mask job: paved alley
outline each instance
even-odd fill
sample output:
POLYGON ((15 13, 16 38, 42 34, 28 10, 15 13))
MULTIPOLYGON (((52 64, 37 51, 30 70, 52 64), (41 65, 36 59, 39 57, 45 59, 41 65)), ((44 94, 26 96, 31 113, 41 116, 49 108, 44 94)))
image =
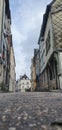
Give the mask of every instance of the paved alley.
POLYGON ((5 93, 7 94, 3 93, 0 93, 0 130, 62 130, 62 93, 58 92, 60 93, 55 92, 57 93, 52 92, 48 93, 50 92, 27 92, 29 93, 25 92, 27 93, 5 93))

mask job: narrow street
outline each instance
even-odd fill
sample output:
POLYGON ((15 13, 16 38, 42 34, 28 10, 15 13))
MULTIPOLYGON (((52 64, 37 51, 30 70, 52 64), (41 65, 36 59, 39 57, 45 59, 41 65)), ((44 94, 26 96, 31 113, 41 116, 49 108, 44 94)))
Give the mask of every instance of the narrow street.
POLYGON ((57 93, 52 92, 48 93, 50 92, 31 92, 27 93, 27 92, 25 93, 5 93, 7 94, 3 93, 0 93, 0 130, 62 130, 62 93, 58 92, 59 93, 55 92, 57 93))

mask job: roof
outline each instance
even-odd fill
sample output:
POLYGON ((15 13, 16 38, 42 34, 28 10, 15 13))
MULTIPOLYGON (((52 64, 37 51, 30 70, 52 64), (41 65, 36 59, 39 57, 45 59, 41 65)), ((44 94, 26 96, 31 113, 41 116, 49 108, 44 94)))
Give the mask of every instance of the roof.
MULTIPOLYGON (((40 37, 43 37, 44 35, 45 30, 48 18, 50 10, 51 10, 51 8, 52 4, 57 0, 53 0, 50 4, 47 5, 45 13, 43 16, 43 20, 40 32, 40 36, 39 39, 40 41, 40 37)), ((39 41, 38 42, 39 45, 39 41)))
POLYGON ((48 5, 46 9, 46 11, 43 17, 43 21, 41 31, 41 36, 43 37, 46 25, 48 17, 51 7, 51 5, 48 5))
POLYGON ((6 4, 6 12, 8 19, 12 20, 11 19, 11 16, 9 4, 9 0, 5 0, 6 4))
POLYGON ((27 75, 25 73, 24 75, 19 78, 21 79, 29 79, 27 75))

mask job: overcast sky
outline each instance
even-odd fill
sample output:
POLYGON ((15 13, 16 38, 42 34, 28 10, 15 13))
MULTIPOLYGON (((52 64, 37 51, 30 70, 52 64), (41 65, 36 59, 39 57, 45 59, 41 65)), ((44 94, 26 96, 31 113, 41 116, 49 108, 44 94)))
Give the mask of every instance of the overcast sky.
POLYGON ((16 66, 16 79, 18 79, 20 75, 26 73, 30 78, 30 75, 31 71, 30 73, 31 60, 33 56, 34 50, 34 48, 38 48, 38 44, 37 44, 40 32, 42 21, 43 15, 45 11, 46 7, 46 5, 50 3, 52 1, 50 0, 10 0, 11 16, 12 22, 12 26, 13 42, 15 56, 16 66))

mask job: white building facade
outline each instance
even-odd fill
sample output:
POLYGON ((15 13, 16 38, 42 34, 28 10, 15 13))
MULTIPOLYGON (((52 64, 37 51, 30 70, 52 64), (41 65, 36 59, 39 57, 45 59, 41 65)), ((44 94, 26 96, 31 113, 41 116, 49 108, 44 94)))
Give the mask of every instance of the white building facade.
POLYGON ((31 81, 30 80, 26 75, 25 73, 24 75, 19 78, 21 79, 18 79, 17 84, 17 85, 18 90, 16 90, 22 92, 29 91, 30 91, 31 87, 31 81))

